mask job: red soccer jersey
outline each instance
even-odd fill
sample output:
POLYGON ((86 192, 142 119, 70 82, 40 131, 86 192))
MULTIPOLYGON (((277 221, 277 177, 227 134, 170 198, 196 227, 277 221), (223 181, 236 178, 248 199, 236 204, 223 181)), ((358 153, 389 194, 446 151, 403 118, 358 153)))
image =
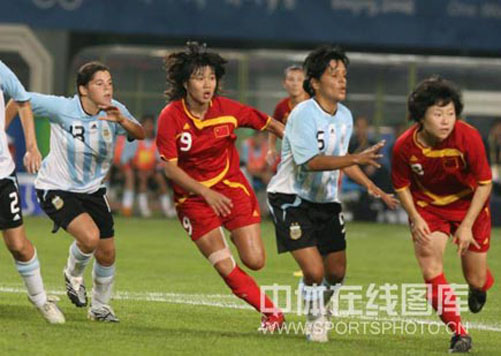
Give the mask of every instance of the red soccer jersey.
POLYGON ((422 146, 417 139, 417 133, 418 125, 414 125, 398 138, 394 146, 392 164, 392 179, 395 190, 401 190, 409 187, 414 201, 417 206, 434 210, 446 211, 453 218, 462 218, 469 207, 474 191, 479 184, 485 184, 490 182, 492 178, 483 143, 480 135, 476 129, 462 121, 458 120, 449 137, 435 147, 429 148, 422 146))
MULTIPOLYGON (((236 136, 235 129, 239 127, 248 127, 263 131, 271 120, 269 116, 253 108, 224 97, 217 96, 211 102, 208 110, 203 120, 197 118, 190 113, 184 100, 173 101, 164 108, 159 116, 156 142, 161 158, 167 161, 177 160, 178 166, 194 179, 203 184, 210 187, 240 172, 240 160, 235 144, 236 136)), ((179 185, 173 184, 177 198, 189 195, 179 185)))
POLYGON ((275 108, 273 116, 275 119, 281 122, 285 125, 287 121, 288 117, 290 113, 293 108, 289 97, 288 97, 279 101, 275 108))

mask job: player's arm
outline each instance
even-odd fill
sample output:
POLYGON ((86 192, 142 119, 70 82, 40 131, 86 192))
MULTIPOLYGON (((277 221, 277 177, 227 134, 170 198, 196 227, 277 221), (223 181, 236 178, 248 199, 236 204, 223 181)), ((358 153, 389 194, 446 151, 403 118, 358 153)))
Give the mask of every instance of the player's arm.
POLYGON ((6 120, 5 124, 7 128, 17 113, 19 113, 20 119, 22 125, 25 142, 26 152, 23 161, 27 171, 30 173, 36 173, 40 167, 42 157, 37 145, 34 120, 30 102, 31 101, 17 102, 11 99, 7 105, 5 115, 6 120))
POLYGON ((473 243, 478 249, 480 247, 473 237, 472 228, 474 223, 484 206, 491 193, 493 183, 489 182, 478 186, 475 191, 469 208, 467 211, 466 215, 454 235, 453 242, 458 245, 458 255, 463 255, 467 252, 469 245, 473 243))
POLYGON ((317 155, 310 159, 306 164, 306 168, 311 171, 321 171, 343 169, 355 165, 370 165, 379 168, 380 164, 376 161, 383 156, 379 152, 386 142, 382 141, 358 154, 349 154, 342 156, 317 155))
POLYGON ((380 189, 372 180, 368 178, 366 174, 362 171, 358 165, 353 165, 342 169, 347 176, 358 184, 365 187, 370 195, 376 198, 382 199, 385 204, 392 210, 396 208, 399 203, 397 199, 392 195, 394 194, 389 194, 380 189))
POLYGON ((411 233, 414 240, 418 243, 424 244, 430 242, 430 236, 431 232, 425 220, 421 216, 417 210, 414 203, 409 187, 406 187, 401 189, 397 189, 396 192, 402 206, 409 216, 410 222, 411 233))
POLYGON ((121 111, 117 106, 111 105, 106 106, 100 106, 100 108, 106 112, 107 116, 98 118, 99 119, 118 123, 124 128, 127 133, 128 137, 135 139, 142 140, 145 138, 145 133, 143 128, 140 124, 128 119, 121 111))
POLYGON ((41 163, 42 157, 37 145, 34 120, 32 111, 31 106, 29 101, 17 103, 20 118, 23 129, 24 138, 25 140, 26 152, 23 159, 23 162, 26 168, 29 173, 35 173, 39 170, 41 163))
POLYGON ((17 114, 18 112, 18 106, 14 100, 10 99, 5 109, 5 130, 7 130, 9 126, 17 114))
POLYGON ((283 138, 284 132, 284 128, 285 128, 284 124, 279 121, 275 119, 270 117, 269 122, 266 127, 265 130, 271 134, 271 136, 275 136, 281 138, 283 138))
POLYGON ((207 203, 214 211, 219 216, 227 216, 233 207, 231 200, 225 196, 209 188, 200 183, 191 177, 182 169, 177 164, 177 160, 171 160, 169 161, 165 161, 164 170, 166 176, 176 184, 185 190, 191 193, 202 196, 207 203))
POLYGON ((277 138, 274 134, 270 133, 268 135, 268 146, 269 146, 266 158, 267 161, 270 166, 273 166, 278 159, 279 158, 278 153, 276 148, 276 144, 277 138))

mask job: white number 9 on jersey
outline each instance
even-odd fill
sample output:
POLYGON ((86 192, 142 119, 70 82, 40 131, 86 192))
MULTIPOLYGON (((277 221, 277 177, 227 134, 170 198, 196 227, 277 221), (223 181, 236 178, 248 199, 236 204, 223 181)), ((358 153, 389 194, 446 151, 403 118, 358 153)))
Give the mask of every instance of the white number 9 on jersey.
POLYGON ((188 132, 183 132, 180 137, 180 145, 181 143, 180 149, 181 151, 185 151, 185 152, 190 150, 192 146, 192 137, 190 133, 188 132))
POLYGON ((184 216, 182 220, 182 224, 185 229, 190 237, 191 237, 192 233, 192 227, 190 219, 188 217, 184 216))

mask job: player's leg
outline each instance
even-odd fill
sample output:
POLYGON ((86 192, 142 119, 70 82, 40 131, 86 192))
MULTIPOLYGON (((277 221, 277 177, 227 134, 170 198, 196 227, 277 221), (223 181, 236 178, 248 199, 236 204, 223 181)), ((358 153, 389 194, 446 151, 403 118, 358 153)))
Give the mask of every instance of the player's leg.
POLYGON ((151 171, 147 171, 145 170, 139 169, 137 173, 138 181, 138 201, 141 217, 151 217, 152 213, 149 207, 148 198, 148 181, 151 176, 151 171))
POLYGON ((71 301, 78 307, 85 307, 88 303, 86 289, 83 277, 85 269, 94 255, 99 243, 99 230, 91 216, 87 213, 81 213, 70 222, 65 230, 74 237, 75 241, 70 245, 68 258, 63 273, 65 280, 67 294, 71 301))
POLYGON ((221 276, 225 282, 235 295, 245 301, 267 317, 274 316, 278 316, 282 317, 280 312, 266 295, 262 293, 259 287, 251 276, 246 273, 237 265, 233 256, 226 242, 222 229, 219 227, 212 230, 194 241, 199 250, 209 261, 221 276))
POLYGON ((113 236, 108 238, 101 239, 95 253, 95 260, 92 273, 93 283, 91 306, 88 312, 89 319, 108 322, 117 322, 119 321, 109 303, 111 298, 115 273, 115 259, 116 253, 114 240, 113 236))
POLYGON ((40 265, 36 251, 34 247, 26 237, 23 225, 16 227, 2 230, 4 241, 14 259, 16 268, 24 282, 27 290, 29 300, 34 304, 48 322, 55 324, 60 324, 65 322, 64 316, 57 306, 54 301, 48 299, 44 287, 40 269, 40 265))
POLYGON ((467 332, 462 323, 456 303, 456 296, 446 280, 443 270, 443 257, 448 239, 448 235, 440 231, 435 231, 431 233, 429 241, 424 243, 414 242, 414 248, 416 257, 424 279, 428 286, 428 300, 441 319, 454 334, 451 340, 450 350, 461 350, 471 348, 471 339, 467 334, 467 332))
POLYGON ((494 279, 492 274, 488 267, 487 260, 487 252, 490 246, 491 226, 491 219, 489 209, 485 208, 478 216, 472 228, 472 233, 476 242, 480 246, 479 248, 474 245, 470 245, 468 251, 462 257, 462 267, 465 278, 469 286, 468 304, 471 312, 478 313, 483 307, 487 299, 487 290, 491 288, 494 283, 494 279))
POLYGON ((114 279, 115 279, 115 257, 116 255, 114 237, 114 222, 109 205, 107 201, 105 188, 100 190, 92 194, 85 195, 82 199, 82 203, 86 212, 90 215, 98 230, 99 236, 98 244, 94 254, 95 258, 92 275, 93 280, 93 284, 91 304, 88 311, 88 317, 93 320, 108 322, 117 322, 119 321, 109 304, 111 297, 114 279))
POLYGON ((257 223, 237 228, 231 231, 231 238, 237 249, 240 258, 243 264, 248 268, 255 271, 262 269, 265 263, 265 252, 261 236, 260 224, 257 223))

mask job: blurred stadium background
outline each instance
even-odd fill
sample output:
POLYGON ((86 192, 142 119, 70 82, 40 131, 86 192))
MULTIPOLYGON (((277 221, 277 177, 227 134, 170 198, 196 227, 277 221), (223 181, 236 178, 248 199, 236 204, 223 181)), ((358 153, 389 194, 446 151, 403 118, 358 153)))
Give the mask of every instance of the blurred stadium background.
MULTIPOLYGON (((29 90, 68 96, 74 95, 74 73, 83 62, 97 59, 109 65, 113 75, 116 99, 125 103, 136 117, 151 113, 157 115, 165 104, 163 93, 165 86, 162 58, 170 51, 181 48, 188 39, 203 42, 229 60, 224 85, 225 94, 271 114, 277 101, 287 95, 282 87, 283 69, 292 64, 300 64, 308 51, 322 43, 335 43, 347 50, 350 60, 347 104, 355 116, 369 119, 371 139, 386 138, 390 148, 397 132, 406 124, 406 98, 412 87, 430 74, 439 74, 457 83, 464 91, 466 120, 479 129, 488 144, 494 123, 501 118, 501 1, 497 0, 2 0, 0 15, 0 59, 10 66, 29 90)), ((117 217, 118 268, 116 309, 123 322, 120 326, 88 325, 84 314, 72 307, 66 299, 60 301, 71 328, 48 328, 22 296, 24 292, 6 249, 0 249, 0 268, 3 272, 0 288, 0 354, 68 354, 69 350, 76 354, 176 354, 180 353, 229 354, 283 353, 302 354, 307 352, 393 355, 442 353, 448 337, 422 336, 336 335, 336 341, 325 345, 307 345, 302 336, 260 337, 255 334, 256 314, 233 305, 228 290, 200 256, 176 221, 129 219, 117 217)), ((421 282, 406 227, 355 222, 349 225, 350 253, 349 284, 421 282), (392 263, 381 262, 383 252, 391 254, 392 263)), ((47 290, 63 295, 60 269, 64 263, 68 243, 56 243, 49 235, 50 223, 47 219, 27 217, 26 227, 40 254, 47 290)), ((480 315, 467 315, 474 324, 475 342, 482 354, 499 354, 499 288, 494 288, 487 310, 480 315)), ((268 254, 267 268, 256 276, 263 285, 277 283, 294 286, 298 279, 291 274, 297 267, 290 257, 276 255, 271 222, 264 221, 263 238, 268 254)), ((19 174, 26 214, 40 214, 29 175, 19 174)), ((18 170, 22 171, 24 144, 20 125, 17 119, 7 131, 12 138, 18 170)), ((37 135, 42 153, 47 154, 49 146, 49 120, 36 120, 37 135)), ((447 268, 453 281, 463 283, 454 249, 448 248, 447 268)), ((501 226, 501 195, 499 181, 492 200, 493 222, 501 226)), ((500 255, 499 229, 494 229, 491 255, 500 255)), ((489 261, 494 272, 501 270, 498 258, 489 261)), ((501 149, 501 133, 497 145, 489 149, 501 149)), ((501 162, 491 161, 492 167, 501 167, 501 162)))

